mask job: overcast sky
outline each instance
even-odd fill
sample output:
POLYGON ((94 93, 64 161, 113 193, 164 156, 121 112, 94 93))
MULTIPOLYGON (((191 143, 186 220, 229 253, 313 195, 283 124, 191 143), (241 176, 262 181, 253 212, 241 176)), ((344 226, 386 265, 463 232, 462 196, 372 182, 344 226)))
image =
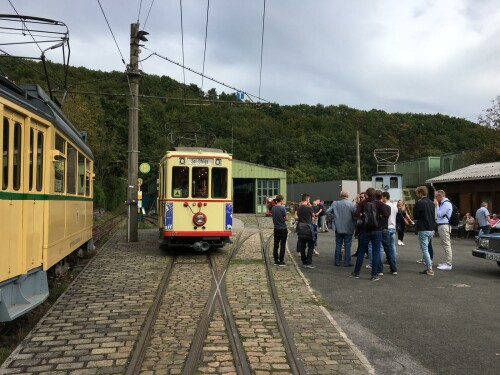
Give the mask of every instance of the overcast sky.
MULTIPOLYGON (((266 0, 261 97, 280 104, 345 105, 363 110, 379 109, 390 112, 438 113, 475 120, 500 92, 500 2, 492 0, 441 0, 437 1, 365 0, 348 1, 328 0, 266 0)), ((259 91, 263 6, 264 0, 210 0, 205 74, 229 85, 256 95, 259 91)), ((19 14, 49 18, 64 22, 70 29, 71 65, 106 71, 124 71, 124 66, 97 0, 10 0, 19 14)), ((129 60, 130 24, 139 20, 141 28, 149 32, 146 48, 182 64, 180 0, 100 0, 125 61, 129 60)), ((207 0, 182 0, 185 66, 202 72, 206 21, 207 0)), ((183 83, 183 73, 180 67, 154 56, 142 63, 141 69, 148 74, 167 75, 183 83)), ((0 13, 8 14, 15 13, 8 0, 0 1, 0 13)), ((201 78, 186 71, 186 83, 201 86, 201 78)), ((203 89, 216 88, 218 92, 233 92, 205 79, 203 89)), ((54 62, 62 62, 60 53, 55 50, 46 54, 54 62)), ((140 58, 145 58, 151 53, 143 49, 140 58)))

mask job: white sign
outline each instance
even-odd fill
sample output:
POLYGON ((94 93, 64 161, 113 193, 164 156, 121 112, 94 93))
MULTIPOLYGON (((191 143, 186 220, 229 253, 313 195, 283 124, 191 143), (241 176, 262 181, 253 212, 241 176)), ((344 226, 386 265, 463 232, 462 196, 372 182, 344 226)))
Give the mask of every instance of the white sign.
POLYGON ((212 165, 212 159, 200 158, 187 158, 187 164, 190 165, 196 165, 207 166, 212 165))

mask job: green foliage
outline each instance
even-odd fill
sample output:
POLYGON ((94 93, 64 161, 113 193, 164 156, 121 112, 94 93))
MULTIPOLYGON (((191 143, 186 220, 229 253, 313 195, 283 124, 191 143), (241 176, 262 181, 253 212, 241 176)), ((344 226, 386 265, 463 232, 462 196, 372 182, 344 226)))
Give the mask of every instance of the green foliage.
POLYGON ((104 190, 100 184, 96 182, 94 182, 94 192, 93 203, 94 207, 102 208, 106 207, 106 198, 104 190))
MULTIPOLYGON (((289 173, 289 183, 306 182, 356 178, 356 130, 360 132, 362 178, 367 180, 376 168, 373 150, 377 148, 399 148, 401 161, 445 153, 464 152, 471 163, 500 160, 500 138, 497 131, 465 120, 440 114, 434 115, 403 113, 387 113, 381 110, 361 111, 342 104, 336 106, 308 105, 281 106, 275 103, 247 104, 237 99, 235 93, 218 93, 214 88, 205 93, 195 84, 185 86, 169 77, 143 74, 140 84, 140 97, 139 136, 140 162, 149 162, 153 167, 170 147, 166 136, 170 130, 185 130, 187 125, 179 122, 191 122, 196 129, 214 133, 217 138, 214 146, 233 152, 235 159, 286 169, 289 173), (207 106, 206 99, 214 101, 207 106)), ((108 211, 118 207, 126 200, 127 155, 128 145, 128 97, 129 89, 126 75, 122 72, 101 72, 79 67, 70 67, 68 78, 69 93, 62 107, 69 119, 81 130, 87 131, 90 145, 95 157, 96 206, 105 204, 108 211), (89 95, 81 92, 95 92, 103 95, 89 95)), ((37 83, 47 89, 42 66, 36 62, 5 59, 0 60, 0 69, 17 83, 37 83)), ((62 66, 55 64, 50 65, 53 76, 52 87, 58 87, 57 96, 62 99, 62 66)), ((155 176, 141 176, 154 180, 155 176)))

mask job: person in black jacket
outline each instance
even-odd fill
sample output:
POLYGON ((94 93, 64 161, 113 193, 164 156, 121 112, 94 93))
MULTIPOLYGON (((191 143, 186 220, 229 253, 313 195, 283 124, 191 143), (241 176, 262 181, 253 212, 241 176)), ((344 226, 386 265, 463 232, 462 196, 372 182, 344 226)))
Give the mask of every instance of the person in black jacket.
POLYGON ((385 208, 386 205, 380 201, 376 200, 376 190, 373 188, 368 188, 365 193, 367 198, 359 203, 353 216, 356 218, 363 217, 363 223, 360 228, 360 248, 359 248, 354 272, 351 273, 350 277, 358 279, 365 255, 368 251, 368 244, 372 243, 372 258, 371 281, 379 281, 378 273, 378 269, 380 261, 380 249, 382 238, 382 222, 381 218, 387 219, 389 217, 389 213, 385 208), (372 213, 376 218, 376 226, 368 225, 368 216, 372 213))
POLYGON ((416 226, 418 233, 419 242, 426 268, 426 269, 420 273, 431 276, 435 275, 432 269, 432 262, 430 256, 428 247, 434 233, 434 230, 436 226, 435 213, 435 207, 433 202, 427 197, 428 193, 428 190, 426 186, 420 186, 415 189, 416 194, 419 199, 415 205, 413 211, 414 218, 417 222, 416 226))

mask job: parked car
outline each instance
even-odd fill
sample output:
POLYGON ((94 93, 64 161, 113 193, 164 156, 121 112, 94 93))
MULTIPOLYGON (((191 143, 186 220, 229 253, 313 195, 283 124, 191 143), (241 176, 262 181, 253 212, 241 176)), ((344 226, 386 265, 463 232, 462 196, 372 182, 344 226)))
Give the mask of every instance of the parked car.
POLYGON ((489 260, 496 261, 500 268, 500 233, 492 233, 494 234, 482 235, 476 239, 477 248, 472 251, 472 255, 478 257, 489 260))

